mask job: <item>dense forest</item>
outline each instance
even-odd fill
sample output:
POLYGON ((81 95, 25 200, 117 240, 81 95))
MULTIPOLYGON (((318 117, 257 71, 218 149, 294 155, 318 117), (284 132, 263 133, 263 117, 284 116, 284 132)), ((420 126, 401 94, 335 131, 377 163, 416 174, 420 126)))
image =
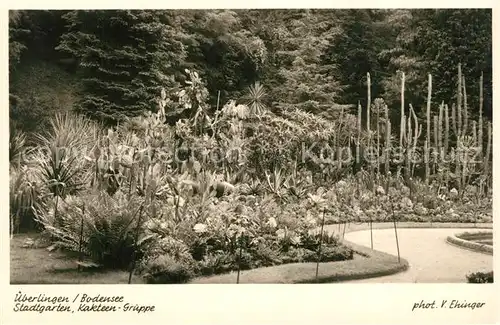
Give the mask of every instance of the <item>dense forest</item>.
MULTIPOLYGON (((23 230, 39 230, 56 249, 78 255, 78 267, 127 270, 129 284, 134 272, 150 283, 178 283, 237 270, 237 284, 241 270, 293 263, 316 262, 315 282, 320 262, 350 261, 357 252, 340 240, 349 224, 390 223, 397 237, 397 222, 490 224, 492 217, 492 11, 475 9, 359 10, 135 10, 11 11, 9 29, 10 107, 10 218, 12 239, 23 230), (338 225, 339 234, 322 232, 326 223, 338 225)), ((38 265, 15 268, 26 283, 64 281, 35 270, 52 260, 41 253, 38 265)), ((367 264, 405 268, 399 255, 388 263, 366 258, 367 264)), ((68 273, 66 281, 90 281, 68 273)))
MULTIPOLYGON (((43 126, 41 122, 55 110, 77 109, 92 117, 111 123, 157 108, 156 100, 162 87, 166 88, 168 98, 173 98, 185 80, 185 68, 197 71, 205 83, 211 108, 231 100, 239 100, 257 83, 266 89, 266 97, 259 100, 276 113, 293 105, 306 111, 333 117, 340 106, 347 105, 355 111, 359 100, 365 113, 367 101, 367 72, 371 77, 371 98, 383 98, 390 108, 391 120, 399 121, 401 73, 405 73, 406 102, 412 104, 418 114, 424 114, 428 73, 433 75, 433 103, 451 104, 456 101, 457 67, 460 62, 465 79, 472 114, 477 114, 480 76, 484 76, 484 114, 492 117, 492 63, 491 10, 375 10, 241 10, 85 11, 10 11, 10 115, 14 123, 26 131, 43 126)), ((175 116, 175 106, 166 112, 175 116)))

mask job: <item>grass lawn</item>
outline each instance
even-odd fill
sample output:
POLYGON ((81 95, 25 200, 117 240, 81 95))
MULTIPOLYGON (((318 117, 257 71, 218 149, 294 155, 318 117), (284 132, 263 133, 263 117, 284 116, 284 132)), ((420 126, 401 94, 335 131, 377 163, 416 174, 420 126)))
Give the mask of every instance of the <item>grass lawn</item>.
MULTIPOLYGON (((123 271, 106 271, 108 272, 85 271, 79 272, 74 258, 67 257, 66 255, 59 252, 50 252, 45 247, 35 248, 23 248, 24 244, 28 238, 36 239, 38 234, 17 234, 10 242, 10 280, 11 284, 128 284, 128 273, 123 271)), ((141 277, 133 276, 132 283, 143 283, 141 277)))
MULTIPOLYGON (((37 234, 20 234, 14 236, 10 243, 11 253, 11 265, 10 270, 11 284, 128 284, 128 273, 121 271, 94 272, 86 271, 78 272, 75 260, 59 252, 50 252, 44 247, 27 248, 23 247, 28 238, 36 239, 37 234)), ((400 264, 395 257, 387 254, 375 251, 354 244, 350 244, 358 253, 353 260, 337 262, 321 263, 319 270, 319 282, 333 282, 345 280, 390 274, 400 271, 407 267, 407 262, 402 259, 400 264)), ((315 282, 315 263, 294 263, 245 271, 241 272, 240 283, 307 283, 315 282)), ((236 283, 236 272, 226 274, 194 279, 191 283, 236 283)), ((142 278, 134 276, 131 283, 143 284, 142 278)))
MULTIPOLYGON (((10 243, 11 259, 10 275, 12 284, 128 284, 128 272, 120 271, 86 271, 78 272, 75 258, 71 258, 61 252, 50 252, 44 247, 27 248, 23 247, 28 238, 36 239, 38 234, 20 234, 14 236, 10 243)), ((334 282, 382 276, 401 272, 408 268, 408 262, 402 258, 399 263, 397 257, 349 242, 344 242, 357 252, 352 260, 325 263, 321 263, 319 269, 319 282, 334 282)), ((240 275, 240 283, 315 283, 316 263, 294 263, 242 271, 240 275)), ((447 228, 451 227, 464 228, 470 227, 485 228, 491 228, 491 223, 484 224, 426 223, 403 222, 398 224, 398 228, 447 228)), ((222 283, 229 284, 236 283, 236 271, 231 273, 193 279, 190 283, 222 283)), ((346 232, 368 229, 368 224, 350 224, 346 232)), ((374 223, 373 229, 382 229, 392 227, 392 223, 374 223)), ((325 232, 339 231, 338 226, 325 226, 325 232)), ((139 284, 145 283, 141 277, 133 276, 132 283, 139 284)))
MULTIPOLYGON (((399 263, 397 257, 346 241, 345 244, 351 247, 357 252, 352 260, 323 263, 319 263, 318 282, 327 283, 375 277, 388 275, 403 271, 408 268, 408 262, 403 258, 399 263)), ((294 263, 249 270, 240 272, 240 283, 257 283, 261 284, 266 283, 281 283, 285 284, 300 283, 316 283, 315 277, 316 263, 294 263)), ((204 277, 195 279, 190 283, 230 284, 236 282, 236 272, 232 272, 227 274, 204 277)))

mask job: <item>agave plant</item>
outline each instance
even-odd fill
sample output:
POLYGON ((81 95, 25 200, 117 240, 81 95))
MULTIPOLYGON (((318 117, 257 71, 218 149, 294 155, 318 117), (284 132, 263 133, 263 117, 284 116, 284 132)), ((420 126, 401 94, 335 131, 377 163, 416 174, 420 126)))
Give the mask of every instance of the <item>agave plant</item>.
POLYGON ((265 171, 267 186, 270 191, 271 192, 279 198, 281 199, 286 191, 287 178, 285 176, 282 168, 275 165, 273 170, 273 174, 272 175, 265 171))

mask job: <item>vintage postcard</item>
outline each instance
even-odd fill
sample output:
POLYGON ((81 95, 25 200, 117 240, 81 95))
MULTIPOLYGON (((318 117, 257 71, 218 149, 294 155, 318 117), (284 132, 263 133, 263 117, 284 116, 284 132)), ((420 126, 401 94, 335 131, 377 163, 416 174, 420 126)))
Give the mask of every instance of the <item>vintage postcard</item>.
POLYGON ((15 4, 4 10, 4 96, 3 130, 5 137, 2 196, 5 208, 2 240, 3 282, 1 324, 56 324, 100 322, 114 324, 192 324, 427 323, 480 324, 499 322, 494 280, 494 122, 494 67, 496 11, 492 2, 410 8, 388 5, 311 3, 277 4, 182 3, 173 7, 81 2, 74 10, 67 4, 15 4))

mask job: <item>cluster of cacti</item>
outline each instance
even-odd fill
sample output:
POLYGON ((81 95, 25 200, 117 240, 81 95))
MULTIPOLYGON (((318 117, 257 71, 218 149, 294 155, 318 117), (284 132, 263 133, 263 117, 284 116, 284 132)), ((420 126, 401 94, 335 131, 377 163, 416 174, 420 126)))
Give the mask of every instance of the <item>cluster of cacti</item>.
MULTIPOLYGON (((406 107, 405 98, 405 73, 401 74, 401 111, 399 135, 399 152, 404 153, 399 162, 404 171, 404 178, 409 184, 413 178, 416 167, 423 159, 423 167, 425 171, 425 182, 429 183, 432 179, 439 179, 447 183, 439 185, 449 185, 450 175, 455 179, 453 186, 461 190, 471 183, 471 174, 476 173, 482 173, 483 177, 479 180, 483 182, 488 178, 484 176, 491 172, 490 167, 492 137, 491 132, 492 122, 487 122, 487 137, 485 142, 483 134, 484 125, 483 114, 483 75, 481 74, 479 85, 480 94, 479 103, 479 119, 475 120, 470 114, 467 98, 466 80, 460 64, 458 70, 457 95, 456 103, 451 104, 451 113, 449 107, 443 100, 437 108, 433 109, 432 100, 432 75, 428 74, 428 85, 425 118, 426 122, 420 122, 415 110, 410 102, 406 107), (426 127, 424 139, 420 140, 423 130, 423 123, 426 127), (473 154, 481 160, 472 162, 471 158, 473 154), (487 143, 486 150, 483 150, 483 142, 487 143), (423 146, 423 150, 418 149, 419 144, 423 146)), ((359 162, 360 147, 377 146, 373 151, 377 153, 376 159, 370 159, 369 170, 372 180, 379 179, 381 172, 381 164, 385 165, 385 174, 390 175, 391 153, 393 149, 391 145, 391 124, 387 105, 377 99, 372 104, 371 93, 371 80, 369 72, 367 76, 366 141, 362 144, 362 106, 358 101, 357 120, 356 162, 359 162), (381 126, 381 104, 384 111, 382 129, 381 126), (380 159, 382 144, 385 159, 380 159), (372 132, 373 127, 374 119, 377 124, 372 132), (385 134, 381 134, 385 124, 385 134), (373 120, 371 114, 376 114, 373 120)), ((485 184, 479 184, 482 191, 485 184)))

